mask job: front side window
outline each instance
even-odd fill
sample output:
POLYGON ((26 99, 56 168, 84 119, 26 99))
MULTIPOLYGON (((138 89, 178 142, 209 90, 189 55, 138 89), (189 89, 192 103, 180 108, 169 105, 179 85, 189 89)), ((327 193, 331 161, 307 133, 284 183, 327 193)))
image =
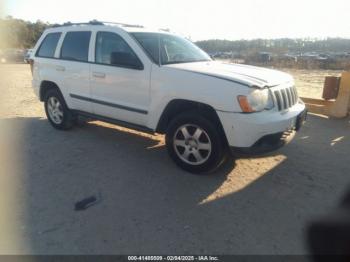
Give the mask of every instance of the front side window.
POLYGON ((159 63, 159 59, 162 64, 167 64, 184 63, 204 61, 210 61, 211 59, 208 54, 207 54, 193 43, 185 39, 178 36, 168 34, 160 33, 132 33, 132 34, 145 50, 152 58, 155 63, 159 63))
POLYGON ((134 33, 132 34, 135 38, 141 45, 146 52, 153 61, 154 63, 159 64, 159 56, 160 52, 159 47, 159 34, 153 33, 134 33))
POLYGON ((123 38, 115 33, 109 32, 98 32, 96 38, 95 62, 99 64, 111 65, 130 68, 137 69, 142 69, 143 67, 141 62, 133 51, 123 38))
POLYGON ((57 33, 48 33, 42 42, 37 52, 37 56, 39 57, 43 57, 52 58, 54 57, 55 52, 61 33, 57 32, 57 33))
POLYGON ((62 59, 76 61, 81 61, 86 62, 88 61, 89 45, 91 34, 91 32, 87 31, 78 31, 74 32, 67 32, 62 45, 60 58, 62 59))

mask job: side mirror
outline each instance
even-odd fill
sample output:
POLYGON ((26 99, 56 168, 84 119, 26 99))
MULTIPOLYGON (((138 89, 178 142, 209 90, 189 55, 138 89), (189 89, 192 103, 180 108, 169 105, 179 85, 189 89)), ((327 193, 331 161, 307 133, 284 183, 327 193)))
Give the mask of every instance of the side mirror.
POLYGON ((111 60, 110 58, 111 65, 122 66, 134 69, 142 70, 144 68, 142 64, 138 58, 133 54, 124 52, 112 52, 111 55, 111 60))

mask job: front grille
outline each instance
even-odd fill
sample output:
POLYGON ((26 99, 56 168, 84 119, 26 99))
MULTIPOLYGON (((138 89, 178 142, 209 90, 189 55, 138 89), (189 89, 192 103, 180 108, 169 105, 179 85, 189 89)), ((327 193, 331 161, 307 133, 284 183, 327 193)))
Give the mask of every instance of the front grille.
POLYGON ((272 91, 275 103, 277 106, 279 111, 285 110, 291 107, 297 103, 298 101, 298 95, 295 86, 290 86, 292 87, 283 87, 276 90, 272 91))

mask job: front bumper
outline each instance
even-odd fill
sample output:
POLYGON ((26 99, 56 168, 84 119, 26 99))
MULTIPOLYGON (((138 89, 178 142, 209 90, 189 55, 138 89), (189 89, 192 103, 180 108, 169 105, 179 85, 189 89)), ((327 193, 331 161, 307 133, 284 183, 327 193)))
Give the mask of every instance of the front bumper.
POLYGON ((242 113, 234 113, 218 111, 217 112, 222 124, 230 147, 239 148, 253 148, 260 144, 265 144, 258 141, 272 140, 277 141, 276 137, 281 136, 287 132, 291 133, 297 128, 301 128, 298 126, 304 122, 302 118, 306 113, 304 103, 300 102, 285 111, 280 112, 278 111, 266 111, 248 114, 242 113))
POLYGON ((288 131, 264 136, 257 141, 253 146, 249 147, 231 147, 231 151, 236 154, 236 153, 244 155, 257 155, 266 153, 277 150, 279 148, 289 143, 294 137, 296 132, 295 129, 290 129, 288 131))

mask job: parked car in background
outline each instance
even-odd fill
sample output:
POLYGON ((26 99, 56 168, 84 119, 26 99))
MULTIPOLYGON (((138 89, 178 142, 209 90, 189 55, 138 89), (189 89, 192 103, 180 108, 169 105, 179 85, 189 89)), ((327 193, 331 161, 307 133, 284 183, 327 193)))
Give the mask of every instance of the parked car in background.
POLYGON ((27 49, 25 52, 24 58, 24 62, 28 64, 31 56, 32 52, 33 49, 27 49))
POLYGON ((214 61, 203 51, 186 39, 168 32, 144 29, 139 26, 121 25, 112 25, 94 21, 93 23, 73 24, 47 29, 40 38, 34 48, 32 57, 33 87, 36 94, 44 104, 48 120, 54 128, 66 130, 72 128, 78 115, 86 116, 143 131, 164 134, 168 153, 177 165, 190 172, 203 173, 214 170, 223 163, 230 149, 234 150, 257 151, 262 148, 274 149, 281 145, 281 137, 292 134, 302 126, 306 115, 305 105, 298 97, 293 78, 288 74, 273 70, 244 65, 222 63, 214 61))
POLYGON ((2 50, 0 50, 0 63, 6 63, 6 58, 4 54, 4 51, 2 50))
POLYGON ((0 62, 3 63, 16 63, 23 62, 24 54, 23 50, 19 49, 5 49, 0 52, 0 62))

